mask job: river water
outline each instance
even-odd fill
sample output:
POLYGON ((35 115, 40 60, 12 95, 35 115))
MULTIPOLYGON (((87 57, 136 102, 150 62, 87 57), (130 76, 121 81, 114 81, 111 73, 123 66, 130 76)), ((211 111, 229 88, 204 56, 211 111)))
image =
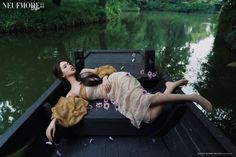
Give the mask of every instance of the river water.
MULTIPOLYGON (((208 98, 214 104, 214 111, 211 113, 205 113, 207 117, 223 131, 233 143, 236 143, 236 138, 234 134, 236 127, 235 107, 236 99, 233 93, 236 93, 236 86, 233 80, 236 80, 235 68, 226 66, 229 57, 222 54, 222 48, 217 47, 215 40, 217 23, 217 14, 192 14, 161 12, 145 12, 140 14, 134 13, 125 13, 120 20, 114 21, 104 24, 96 24, 81 26, 77 28, 57 31, 52 31, 37 33, 9 35, 7 34, 1 35, 0 42, 0 110, 0 134, 3 134, 6 129, 47 89, 54 80, 51 71, 51 65, 61 58, 73 60, 73 51, 75 48, 94 49, 146 49, 151 48, 156 50, 156 63, 160 65, 165 71, 175 79, 184 77, 189 79, 189 85, 183 88, 184 92, 189 93, 197 92, 208 98)), ((221 44, 219 40, 218 45, 221 44)))

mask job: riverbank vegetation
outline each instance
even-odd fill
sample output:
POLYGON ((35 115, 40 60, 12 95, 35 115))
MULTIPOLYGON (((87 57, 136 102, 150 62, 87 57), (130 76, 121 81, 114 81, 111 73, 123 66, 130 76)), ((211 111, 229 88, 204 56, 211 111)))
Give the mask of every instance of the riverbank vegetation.
POLYGON ((219 19, 217 31, 217 37, 218 37, 224 40, 225 44, 226 43, 229 50, 230 51, 235 53, 236 49, 236 1, 234 0, 228 0, 222 8, 221 13, 219 17, 219 19))
POLYGON ((132 0, 133 6, 136 4, 141 10, 152 10, 165 11, 184 12, 190 13, 194 12, 198 12, 211 13, 217 11, 219 11, 223 3, 223 1, 217 0, 132 0))
MULTIPOLYGON (((192 12, 211 12, 217 10, 219 10, 223 2, 216 0, 88 0, 90 1, 85 0, 36 0, 41 3, 44 4, 44 8, 42 8, 36 11, 28 8, 17 8, 10 9, 3 5, 3 2, 1 2, 0 7, 0 32, 19 32, 40 31, 50 29, 56 30, 69 28, 83 24, 87 24, 103 22, 120 18, 122 11, 132 10, 130 11, 154 10, 163 11, 192 12)), ((28 2, 27 0, 18 0, 18 2, 28 2)), ((35 2, 37 1, 33 0, 29 2, 35 2)), ((4 0, 8 3, 10 1, 4 0)))
MULTIPOLYGON (((82 0, 69 0, 65 1, 57 0, 41 0, 45 7, 35 11, 28 8, 16 8, 16 4, 17 3, 13 2, 13 7, 15 7, 11 9, 7 8, 3 5, 4 1, 0 5, 0 32, 10 32, 41 31, 47 29, 56 29, 54 30, 63 29, 69 27, 77 26, 83 24, 96 23, 105 21, 109 18, 113 18, 117 17, 120 13, 119 5, 122 0, 115 1, 111 1, 111 3, 106 3, 102 0, 88 0, 90 1, 82 0)), ((19 0, 19 1, 26 2, 23 0, 19 0)), ((5 5, 7 4, 5 1, 5 5)))
POLYGON ((235 95, 236 91, 236 84, 234 83, 236 79, 236 75, 235 71, 236 67, 236 0, 228 0, 223 6, 218 20, 217 31, 215 36, 213 48, 211 52, 208 57, 208 63, 202 64, 201 69, 202 73, 198 76, 198 83, 194 85, 195 89, 200 93, 211 100, 214 105, 216 109, 211 113, 207 114, 210 120, 223 131, 226 136, 230 139, 232 143, 236 144, 236 134, 235 136, 236 128, 236 119, 235 115, 236 109, 236 99, 235 95), (224 94, 221 92, 224 91, 224 94))

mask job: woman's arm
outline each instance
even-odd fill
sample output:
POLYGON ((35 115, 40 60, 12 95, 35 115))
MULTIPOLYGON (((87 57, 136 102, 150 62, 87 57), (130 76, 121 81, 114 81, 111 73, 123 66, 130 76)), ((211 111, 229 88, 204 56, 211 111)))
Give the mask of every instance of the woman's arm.
POLYGON ((53 141, 53 138, 55 134, 56 129, 56 125, 55 122, 56 124, 56 119, 55 118, 53 119, 52 120, 49 125, 46 131, 46 135, 49 140, 52 141, 53 141))
POLYGON ((89 72, 96 74, 96 70, 94 69, 85 68, 83 69, 82 69, 80 73, 89 72))

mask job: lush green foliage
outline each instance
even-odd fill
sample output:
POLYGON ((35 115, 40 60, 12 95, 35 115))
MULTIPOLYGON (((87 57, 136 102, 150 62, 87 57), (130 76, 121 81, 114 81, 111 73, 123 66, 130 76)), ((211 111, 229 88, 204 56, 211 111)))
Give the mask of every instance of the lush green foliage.
POLYGON ((125 0, 107 0, 105 11, 106 9, 106 12, 107 18, 111 20, 112 19, 120 18, 120 17, 122 10, 123 9, 121 9, 123 5, 127 4, 127 1, 125 0))
POLYGON ((208 117, 213 121, 215 125, 219 127, 229 138, 235 145, 236 141, 236 137, 235 135, 236 129, 236 116, 235 118, 236 104, 235 106, 236 99, 235 95, 236 91, 236 86, 235 82, 236 78, 235 67, 236 58, 235 54, 236 50, 236 6, 235 0, 230 0, 226 2, 221 11, 219 18, 216 35, 212 52, 208 57, 208 63, 202 65, 201 70, 203 73, 198 76, 199 83, 195 84, 195 88, 203 95, 209 98, 214 106, 217 106, 217 108, 213 113, 209 113, 208 117), (224 91, 224 94, 221 92, 224 91))
POLYGON ((68 26, 75 26, 80 24, 91 23, 102 21, 106 21, 106 15, 104 9, 99 7, 97 1, 68 1, 62 2, 60 8, 50 2, 52 1, 45 1, 45 8, 38 11, 34 11, 23 9, 7 9, 1 8, 0 13, 0 31, 3 32, 27 31, 36 31, 34 30, 40 31, 46 29, 54 29, 65 28, 68 26))
POLYGON ((217 10, 219 10, 221 6, 223 3, 218 0, 133 0, 132 2, 136 3, 141 9, 150 10, 170 11, 187 12, 211 12, 217 10))
POLYGON ((218 27, 217 34, 226 44, 227 42, 228 48, 229 48, 234 51, 236 50, 236 1, 234 0, 228 0, 223 7, 220 14, 218 27))

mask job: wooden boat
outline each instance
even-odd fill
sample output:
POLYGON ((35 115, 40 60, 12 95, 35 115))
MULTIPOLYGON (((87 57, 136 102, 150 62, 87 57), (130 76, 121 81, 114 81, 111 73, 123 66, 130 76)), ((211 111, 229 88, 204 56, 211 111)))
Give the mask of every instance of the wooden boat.
MULTIPOLYGON (((151 124, 142 124, 140 129, 135 128, 128 119, 115 110, 111 102, 108 110, 96 106, 97 101, 103 103, 103 100, 90 101, 90 107, 88 113, 80 123, 70 128, 65 128, 57 126, 55 141, 58 145, 51 146, 46 144, 47 140, 45 135, 45 131, 50 121, 50 107, 56 104, 60 96, 65 96, 68 91, 68 86, 57 79, 7 131, 0 137, 0 156, 10 156, 41 157, 50 157, 60 155, 67 157, 81 156, 86 157, 108 157, 123 156, 152 157, 156 156, 163 157, 180 157, 187 156, 187 157, 216 155, 227 156, 236 156, 236 151, 235 147, 205 116, 192 102, 184 102, 173 104, 167 104, 160 116, 156 121, 151 124)), ((134 50, 93 50, 85 52, 81 49, 75 50, 75 62, 77 71, 79 71, 84 67, 88 67, 93 68, 101 65, 108 64, 112 65, 118 69, 123 69, 129 72, 139 80, 146 90, 152 93, 165 90, 164 82, 171 79, 160 72, 160 69, 155 66, 155 51, 151 50, 140 51, 134 50), (147 73, 148 71, 157 72, 157 77, 149 78, 144 74, 140 74, 141 68, 147 73)), ((179 87, 174 93, 183 93, 179 87)))

